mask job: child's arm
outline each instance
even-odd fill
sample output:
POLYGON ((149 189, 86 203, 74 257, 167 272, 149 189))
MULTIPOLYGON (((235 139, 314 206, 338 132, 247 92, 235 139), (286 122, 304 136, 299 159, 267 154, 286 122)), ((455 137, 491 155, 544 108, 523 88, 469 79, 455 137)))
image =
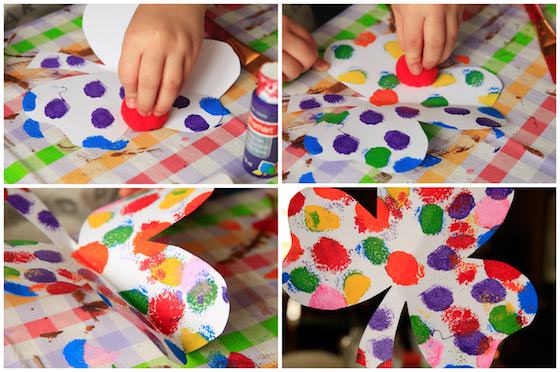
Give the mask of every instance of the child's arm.
POLYGON ((285 16, 283 18, 283 31, 282 35, 283 39, 282 62, 283 79, 287 81, 293 80, 312 67, 319 71, 326 71, 329 67, 328 63, 318 56, 317 45, 311 34, 304 28, 291 20, 285 16))
POLYGON ((405 53, 408 66, 411 72, 415 75, 422 73, 422 68, 431 69, 448 58, 452 53, 459 29, 464 5, 453 4, 439 5, 414 5, 394 4, 392 6, 398 39, 405 53))
POLYGON ((204 23, 205 5, 146 5, 139 5, 125 33, 119 65, 119 77, 124 87, 127 107, 136 108, 140 114, 146 116, 152 114, 158 116, 164 115, 171 107, 197 59, 204 35, 204 23))

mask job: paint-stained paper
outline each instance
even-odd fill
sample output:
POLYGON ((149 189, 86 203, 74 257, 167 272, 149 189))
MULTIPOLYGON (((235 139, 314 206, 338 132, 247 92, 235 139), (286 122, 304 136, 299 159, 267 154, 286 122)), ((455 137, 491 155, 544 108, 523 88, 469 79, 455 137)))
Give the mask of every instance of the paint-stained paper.
POLYGON ((291 298, 306 306, 326 310, 345 308, 367 300, 385 290, 390 289, 366 326, 357 353, 357 362, 367 367, 391 366, 395 333, 403 305, 407 305, 410 324, 423 355, 431 367, 489 367, 501 340, 532 323, 538 308, 537 294, 529 279, 514 268, 502 262, 468 258, 490 238, 504 220, 513 200, 513 189, 411 188, 378 189, 375 217, 349 195, 339 189, 309 188, 293 196, 288 211, 292 245, 283 262, 283 287, 291 298))

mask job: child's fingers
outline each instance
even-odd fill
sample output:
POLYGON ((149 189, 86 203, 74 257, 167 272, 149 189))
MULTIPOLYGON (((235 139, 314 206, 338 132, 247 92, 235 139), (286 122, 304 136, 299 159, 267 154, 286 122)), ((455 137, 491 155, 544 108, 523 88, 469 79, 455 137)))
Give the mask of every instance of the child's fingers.
POLYGON ((290 32, 307 42, 310 48, 317 49, 317 45, 315 40, 309 32, 309 31, 302 26, 294 22, 293 21, 290 25, 290 32))
POLYGON ((145 53, 142 57, 139 76, 137 104, 137 110, 141 115, 146 116, 152 112, 161 83, 164 60, 164 55, 161 53, 145 53))
POLYGON ((425 69, 432 69, 440 62, 446 43, 446 21, 444 15, 437 14, 426 19, 424 26, 424 45, 422 55, 422 64, 425 69))
POLYGON ((440 61, 440 63, 446 60, 452 54, 458 34, 459 26, 459 20, 456 14, 451 14, 447 16, 446 23, 446 40, 445 45, 440 61))
POLYGON ((393 12, 397 37, 398 41, 399 41, 399 45, 403 46, 404 45, 404 41, 403 28, 404 27, 402 17, 399 12, 393 12))
POLYGON ((403 34, 404 44, 403 46, 408 67, 412 74, 419 75, 422 71, 422 58, 423 36, 423 29, 424 19, 420 17, 412 17, 404 24, 403 34))
POLYGON ((161 116, 168 112, 177 96, 183 84, 184 78, 184 58, 183 54, 172 54, 166 58, 163 71, 163 76, 156 103, 153 110, 155 116, 161 116))
POLYGON ((325 60, 322 58, 317 58, 317 59, 313 65, 312 67, 314 70, 322 72, 326 71, 330 68, 330 64, 325 60))
POLYGON ((136 108, 137 89, 138 83, 138 77, 141 55, 137 48, 130 49, 126 48, 121 55, 118 68, 119 77, 124 89, 126 102, 127 106, 131 108, 136 108))
POLYGON ((311 68, 317 59, 318 53, 315 45, 309 45, 307 41, 294 34, 288 33, 287 37, 286 37, 284 50, 289 53, 292 57, 296 58, 301 65, 302 65, 304 70, 311 68))
POLYGON ((285 78, 284 80, 289 81, 296 79, 304 70, 303 66, 298 62, 298 60, 285 51, 283 51, 282 56, 283 60, 282 65, 283 74, 285 78))

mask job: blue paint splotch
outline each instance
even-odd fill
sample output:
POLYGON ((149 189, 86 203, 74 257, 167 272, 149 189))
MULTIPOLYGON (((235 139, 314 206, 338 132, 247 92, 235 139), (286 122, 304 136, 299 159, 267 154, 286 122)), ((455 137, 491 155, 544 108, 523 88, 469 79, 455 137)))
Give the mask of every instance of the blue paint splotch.
POLYGON ((483 106, 478 108, 478 111, 484 114, 489 115, 496 118, 501 119, 505 119, 504 115, 496 109, 492 107, 487 107, 483 106))
POLYGON ((457 129, 457 128, 448 124, 446 124, 442 122, 438 121, 433 121, 435 122, 431 122, 431 124, 444 128, 449 129, 457 129))
POLYGON ((4 283, 4 289, 5 293, 9 293, 17 296, 28 297, 34 297, 38 295, 34 292, 27 286, 12 282, 6 281, 4 283))
POLYGON ((299 182, 302 183, 316 183, 316 182, 311 171, 300 176, 299 182))
POLYGON ((164 341, 172 352, 183 364, 187 364, 187 357, 184 351, 179 347, 167 339, 164 340, 164 341))
POLYGON ((63 354, 67 362, 71 367, 76 368, 87 368, 89 367, 85 360, 84 351, 85 353, 85 347, 86 339, 75 339, 66 345, 63 350, 63 354))
POLYGON ((202 109, 208 113, 212 115, 219 116, 229 115, 230 111, 222 105, 219 99, 211 97, 206 97, 201 99, 199 104, 202 109))
POLYGON ((28 119, 24 122, 23 127, 24 130, 30 137, 35 138, 44 138, 44 136, 42 133, 39 123, 37 121, 30 119, 28 119))
POLYGON ((434 156, 430 154, 427 154, 425 158, 420 165, 423 167, 431 167, 441 163, 442 159, 434 156))
POLYGON ((415 168, 422 163, 422 160, 420 159, 410 157, 406 157, 399 160, 394 164, 393 168, 395 172, 400 173, 408 171, 415 168))
POLYGON ((505 135, 504 132, 496 128, 492 128, 492 129, 495 134, 497 139, 498 139, 504 136, 505 135))
POLYGON ((526 286, 518 293, 518 300, 521 308, 525 313, 530 314, 536 314, 538 307, 538 299, 536 291, 532 283, 528 282, 526 286))
POLYGON ((129 141, 128 140, 110 141, 106 137, 99 135, 95 136, 90 136, 83 140, 82 146, 86 148, 96 148, 104 150, 120 150, 126 147, 129 141))
POLYGON ((319 154, 323 152, 323 149, 318 140, 316 137, 305 135, 303 141, 304 147, 307 152, 313 155, 319 154))
POLYGON ((35 109, 36 105, 36 94, 30 91, 28 92, 27 92, 23 98, 22 105, 23 110, 27 112, 32 111, 35 109))

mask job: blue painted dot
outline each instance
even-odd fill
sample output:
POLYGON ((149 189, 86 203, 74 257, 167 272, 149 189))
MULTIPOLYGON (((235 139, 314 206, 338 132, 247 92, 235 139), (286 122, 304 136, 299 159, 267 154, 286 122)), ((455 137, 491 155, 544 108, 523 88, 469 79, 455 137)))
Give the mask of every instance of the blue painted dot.
POLYGON ((86 339, 75 339, 66 345, 63 350, 63 354, 67 362, 71 367, 76 368, 87 368, 89 367, 85 360, 85 347, 86 339))
POLYGON ((282 282, 283 284, 287 283, 290 279, 290 277, 289 273, 285 272, 283 272, 282 275, 282 282))
POLYGON ((126 147, 129 141, 127 140, 121 140, 113 142, 101 135, 91 136, 83 140, 82 146, 86 148, 96 148, 106 150, 120 150, 126 147))
POLYGON ((422 160, 416 158, 406 157, 399 160, 394 164, 393 168, 396 172, 400 173, 408 171, 415 168, 422 163, 422 160))
POLYGON ((532 283, 528 282, 526 286, 518 293, 518 298, 520 306, 523 311, 528 314, 536 314, 538 307, 538 300, 536 291, 532 283))
POLYGON ((37 121, 30 119, 28 119, 24 122, 23 127, 24 130, 30 137, 35 138, 44 138, 44 136, 41 131, 39 123, 37 121))
POLYGON ((184 364, 188 363, 187 362, 187 357, 184 351, 176 345, 167 339, 164 339, 165 342, 174 355, 184 364))
POLYGON ((319 143, 317 138, 312 136, 305 135, 303 141, 304 147, 308 153, 309 153, 313 155, 319 154, 323 152, 323 148, 322 147, 319 143))
POLYGON ((300 176, 299 182, 302 183, 316 183, 316 182, 311 171, 300 176))
POLYGON ((36 105, 36 96, 37 95, 30 91, 25 94, 22 103, 23 110, 27 112, 32 111, 35 109, 36 105))
POLYGON ((501 113, 496 109, 492 107, 478 107, 478 111, 484 114, 489 115, 495 118, 501 119, 505 119, 504 115, 501 113))
POLYGON ((210 97, 206 97, 200 100, 200 106, 203 110, 212 115, 218 116, 229 115, 230 111, 222 105, 219 99, 210 97))
POLYGON ((25 286, 20 284, 7 281, 5 281, 4 284, 4 291, 7 293, 13 294, 18 296, 27 297, 34 297, 38 295, 27 286, 25 286))

